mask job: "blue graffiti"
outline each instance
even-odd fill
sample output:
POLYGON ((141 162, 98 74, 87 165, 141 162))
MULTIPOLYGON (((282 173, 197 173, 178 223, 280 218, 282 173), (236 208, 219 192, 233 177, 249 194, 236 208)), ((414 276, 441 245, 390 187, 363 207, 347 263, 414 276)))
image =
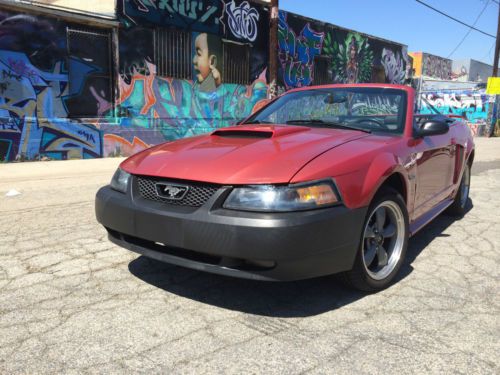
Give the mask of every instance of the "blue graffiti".
POLYGON ((140 24, 147 23, 157 25, 170 25, 185 29, 188 29, 202 32, 219 33, 220 23, 220 16, 222 11, 223 5, 219 0, 207 0, 203 1, 197 0, 122 0, 122 8, 125 24, 140 24))
POLYGON ((95 126, 75 122, 67 118, 68 114, 65 104, 65 99, 80 92, 85 79, 85 75, 96 69, 81 61, 72 61, 72 66, 76 68, 75 79, 69 86, 68 74, 62 62, 56 63, 52 72, 42 71, 33 65, 24 53, 0 50, 0 80, 2 84, 3 91, 0 97, 0 137, 4 142, 9 141, 11 146, 3 157, 9 160, 19 157, 30 160, 45 155, 58 159, 96 157, 102 156, 102 134, 95 126))
POLYGON ((289 26, 287 22, 287 13, 280 10, 279 15, 278 40, 279 46, 279 57, 281 65, 282 75, 283 80, 287 89, 291 88, 307 86, 311 84, 314 78, 314 58, 321 54, 324 37, 324 33, 313 31, 308 23, 298 36, 289 26))
MULTIPOLYGON (((485 90, 476 91, 470 90, 450 90, 448 91, 435 91, 422 93, 422 97, 426 99, 432 106, 440 112, 446 115, 452 114, 461 116, 469 122, 475 124, 485 124, 488 116, 488 109, 489 105, 488 100, 489 96, 485 94, 485 90)), ((429 114, 433 111, 427 106, 424 100, 420 112, 423 114, 429 114)))

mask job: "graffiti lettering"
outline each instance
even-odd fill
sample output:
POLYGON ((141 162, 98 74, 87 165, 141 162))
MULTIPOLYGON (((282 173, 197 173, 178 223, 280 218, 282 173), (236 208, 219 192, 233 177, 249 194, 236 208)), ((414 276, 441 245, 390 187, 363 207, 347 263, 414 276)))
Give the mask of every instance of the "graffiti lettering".
POLYGON ((18 77, 24 76, 28 78, 32 79, 36 76, 36 72, 33 69, 29 68, 23 60, 15 60, 9 57, 8 61, 8 65, 10 69, 18 75, 18 77))
POLYGON ((0 118, 0 131, 2 132, 19 133, 21 132, 18 125, 16 123, 14 119, 8 118, 0 118))
MULTIPOLYGON (((128 156, 134 154, 147 148, 151 146, 138 137, 134 136, 132 142, 130 142, 126 139, 118 135, 112 134, 104 134, 104 155, 113 157, 120 156, 128 156)), ((163 142, 163 137, 160 136, 155 143, 159 143, 163 142)))
MULTIPOLYGON (((426 99, 432 106, 442 113, 446 115, 452 114, 462 116, 474 132, 478 133, 478 128, 481 127, 484 129, 487 122, 489 102, 488 101, 489 97, 484 90, 479 91, 465 90, 455 90, 446 92, 438 91, 430 91, 422 93, 422 97, 426 99)), ((432 110, 426 104, 423 100, 420 113, 425 114, 433 114, 432 110)))
POLYGON ((250 7, 249 3, 245 1, 238 7, 234 0, 232 0, 230 4, 225 4, 225 11, 228 17, 228 24, 230 29, 234 36, 241 39, 245 39, 252 42, 256 40, 257 36, 257 22, 259 19, 259 12, 254 8, 250 7))
POLYGON ((382 52, 382 57, 381 62, 384 68, 386 78, 386 82, 396 84, 403 82, 405 78, 406 73, 405 66, 405 62, 402 58, 400 52, 395 54, 392 50, 384 48, 382 52))
MULTIPOLYGON (((266 98, 267 94, 267 87, 264 73, 250 86, 234 84, 222 84, 213 91, 209 92, 202 91, 199 85, 192 81, 159 77, 155 74, 156 66, 149 62, 145 62, 148 66, 148 76, 137 72, 133 75, 129 83, 120 78, 119 82, 121 95, 118 101, 119 110, 127 111, 129 116, 120 118, 120 125, 115 127, 116 134, 120 136, 124 133, 118 129, 129 128, 142 129, 144 136, 140 136, 141 140, 148 144, 157 143, 200 134, 212 131, 220 127, 228 126, 246 117, 258 102, 266 98), (160 132, 160 138, 149 139, 146 137, 156 131, 160 132)), ((109 137, 105 135, 104 153, 124 153, 128 150, 139 150, 141 143, 126 145, 119 142, 117 137, 109 137)), ((106 133, 113 132, 110 126, 106 126, 106 133)), ((129 143, 134 137, 127 137, 129 143)), ((137 129, 134 134, 142 134, 137 129)), ((108 115, 114 119, 112 112, 108 115)))
POLYGON ((0 50, 0 67, 3 71, 2 75, 9 84, 9 91, 4 92, 0 102, 0 117, 2 121, 0 127, 0 136, 11 141, 13 145, 10 155, 6 155, 7 161, 18 157, 29 160, 35 159, 43 155, 58 159, 102 156, 102 134, 95 126, 69 121, 64 99, 69 95, 68 74, 63 71, 61 62, 57 63, 52 72, 41 71, 33 65, 24 53, 0 50))
POLYGON ((422 73, 425 76, 441 79, 450 79, 452 71, 452 60, 446 59, 436 56, 424 54, 422 73))
POLYGON ((220 23, 219 16, 222 9, 222 5, 219 0, 208 0, 204 1, 196 0, 150 0, 146 1, 128 0, 122 0, 123 12, 124 16, 130 21, 135 24, 140 24, 142 20, 158 25, 171 25, 183 28, 191 28, 198 31, 214 32, 218 32, 220 23))
POLYGON ((4 92, 8 89, 9 85, 9 83, 7 82, 0 82, 0 93, 3 94, 4 94, 4 92))
POLYGON ((211 15, 217 11, 217 7, 209 6, 204 10, 202 6, 202 2, 195 0, 160 0, 158 8, 161 10, 166 10, 171 13, 177 13, 182 16, 198 21, 202 23, 206 21, 211 15))
POLYGON ((2 78, 5 79, 15 79, 16 81, 20 81, 22 80, 22 76, 17 74, 14 74, 10 69, 8 70, 2 70, 2 78))
POLYGON ((278 42, 279 44, 279 57, 281 65, 284 83, 287 89, 297 87, 301 87, 310 85, 314 78, 314 58, 321 54, 324 37, 324 33, 317 32, 311 29, 309 23, 302 29, 301 33, 297 36, 287 23, 287 13, 280 10, 279 15, 278 42))
POLYGON ((96 141, 94 135, 84 130, 78 130, 77 133, 80 136, 84 139, 85 139, 87 143, 90 142, 94 143, 95 145, 96 141))

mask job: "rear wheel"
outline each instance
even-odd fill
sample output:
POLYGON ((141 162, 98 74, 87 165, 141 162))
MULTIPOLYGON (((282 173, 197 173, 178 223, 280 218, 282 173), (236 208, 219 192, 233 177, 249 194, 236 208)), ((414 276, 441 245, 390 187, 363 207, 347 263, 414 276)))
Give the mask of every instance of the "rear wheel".
POLYGON ((470 189, 471 169, 470 163, 467 163, 464 168, 462 179, 460 185, 453 202, 446 211, 446 213, 455 216, 463 216, 466 211, 466 207, 469 196, 470 189))
POLYGON ((360 245, 353 268, 344 274, 344 280, 351 286, 364 291, 374 291, 383 289, 390 285, 400 268, 405 256, 408 243, 409 232, 408 215, 404 200, 395 190, 386 189, 376 196, 367 213, 360 245))

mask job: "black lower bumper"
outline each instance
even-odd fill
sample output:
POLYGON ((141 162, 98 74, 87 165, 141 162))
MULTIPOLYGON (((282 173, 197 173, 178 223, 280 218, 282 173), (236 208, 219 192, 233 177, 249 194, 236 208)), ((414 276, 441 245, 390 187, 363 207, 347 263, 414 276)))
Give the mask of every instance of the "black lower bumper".
POLYGON ((343 206, 310 211, 287 213, 259 213, 225 210, 220 205, 225 193, 223 188, 200 208, 178 207, 149 201, 103 187, 96 194, 96 215, 99 222, 107 228, 110 240, 120 246, 157 260, 202 271, 244 278, 273 281, 297 280, 331 274, 351 269, 359 244, 366 208, 351 210, 343 206))

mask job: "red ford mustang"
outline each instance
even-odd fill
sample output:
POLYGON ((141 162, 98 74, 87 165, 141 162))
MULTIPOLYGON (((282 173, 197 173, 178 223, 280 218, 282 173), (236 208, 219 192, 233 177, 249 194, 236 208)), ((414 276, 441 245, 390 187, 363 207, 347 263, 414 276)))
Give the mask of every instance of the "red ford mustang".
POLYGON ((100 189, 96 197, 96 218, 107 230, 111 241, 125 248, 158 260, 203 271, 258 280, 295 280, 337 273, 352 286, 362 290, 373 291, 388 286, 399 270, 404 259, 409 237, 446 209, 453 214, 464 215, 470 184, 470 171, 474 156, 474 145, 470 129, 460 120, 439 115, 414 115, 415 90, 405 86, 377 84, 353 84, 320 86, 289 91, 264 107, 237 126, 220 129, 212 133, 154 146, 125 160, 115 174, 110 185, 100 189))

